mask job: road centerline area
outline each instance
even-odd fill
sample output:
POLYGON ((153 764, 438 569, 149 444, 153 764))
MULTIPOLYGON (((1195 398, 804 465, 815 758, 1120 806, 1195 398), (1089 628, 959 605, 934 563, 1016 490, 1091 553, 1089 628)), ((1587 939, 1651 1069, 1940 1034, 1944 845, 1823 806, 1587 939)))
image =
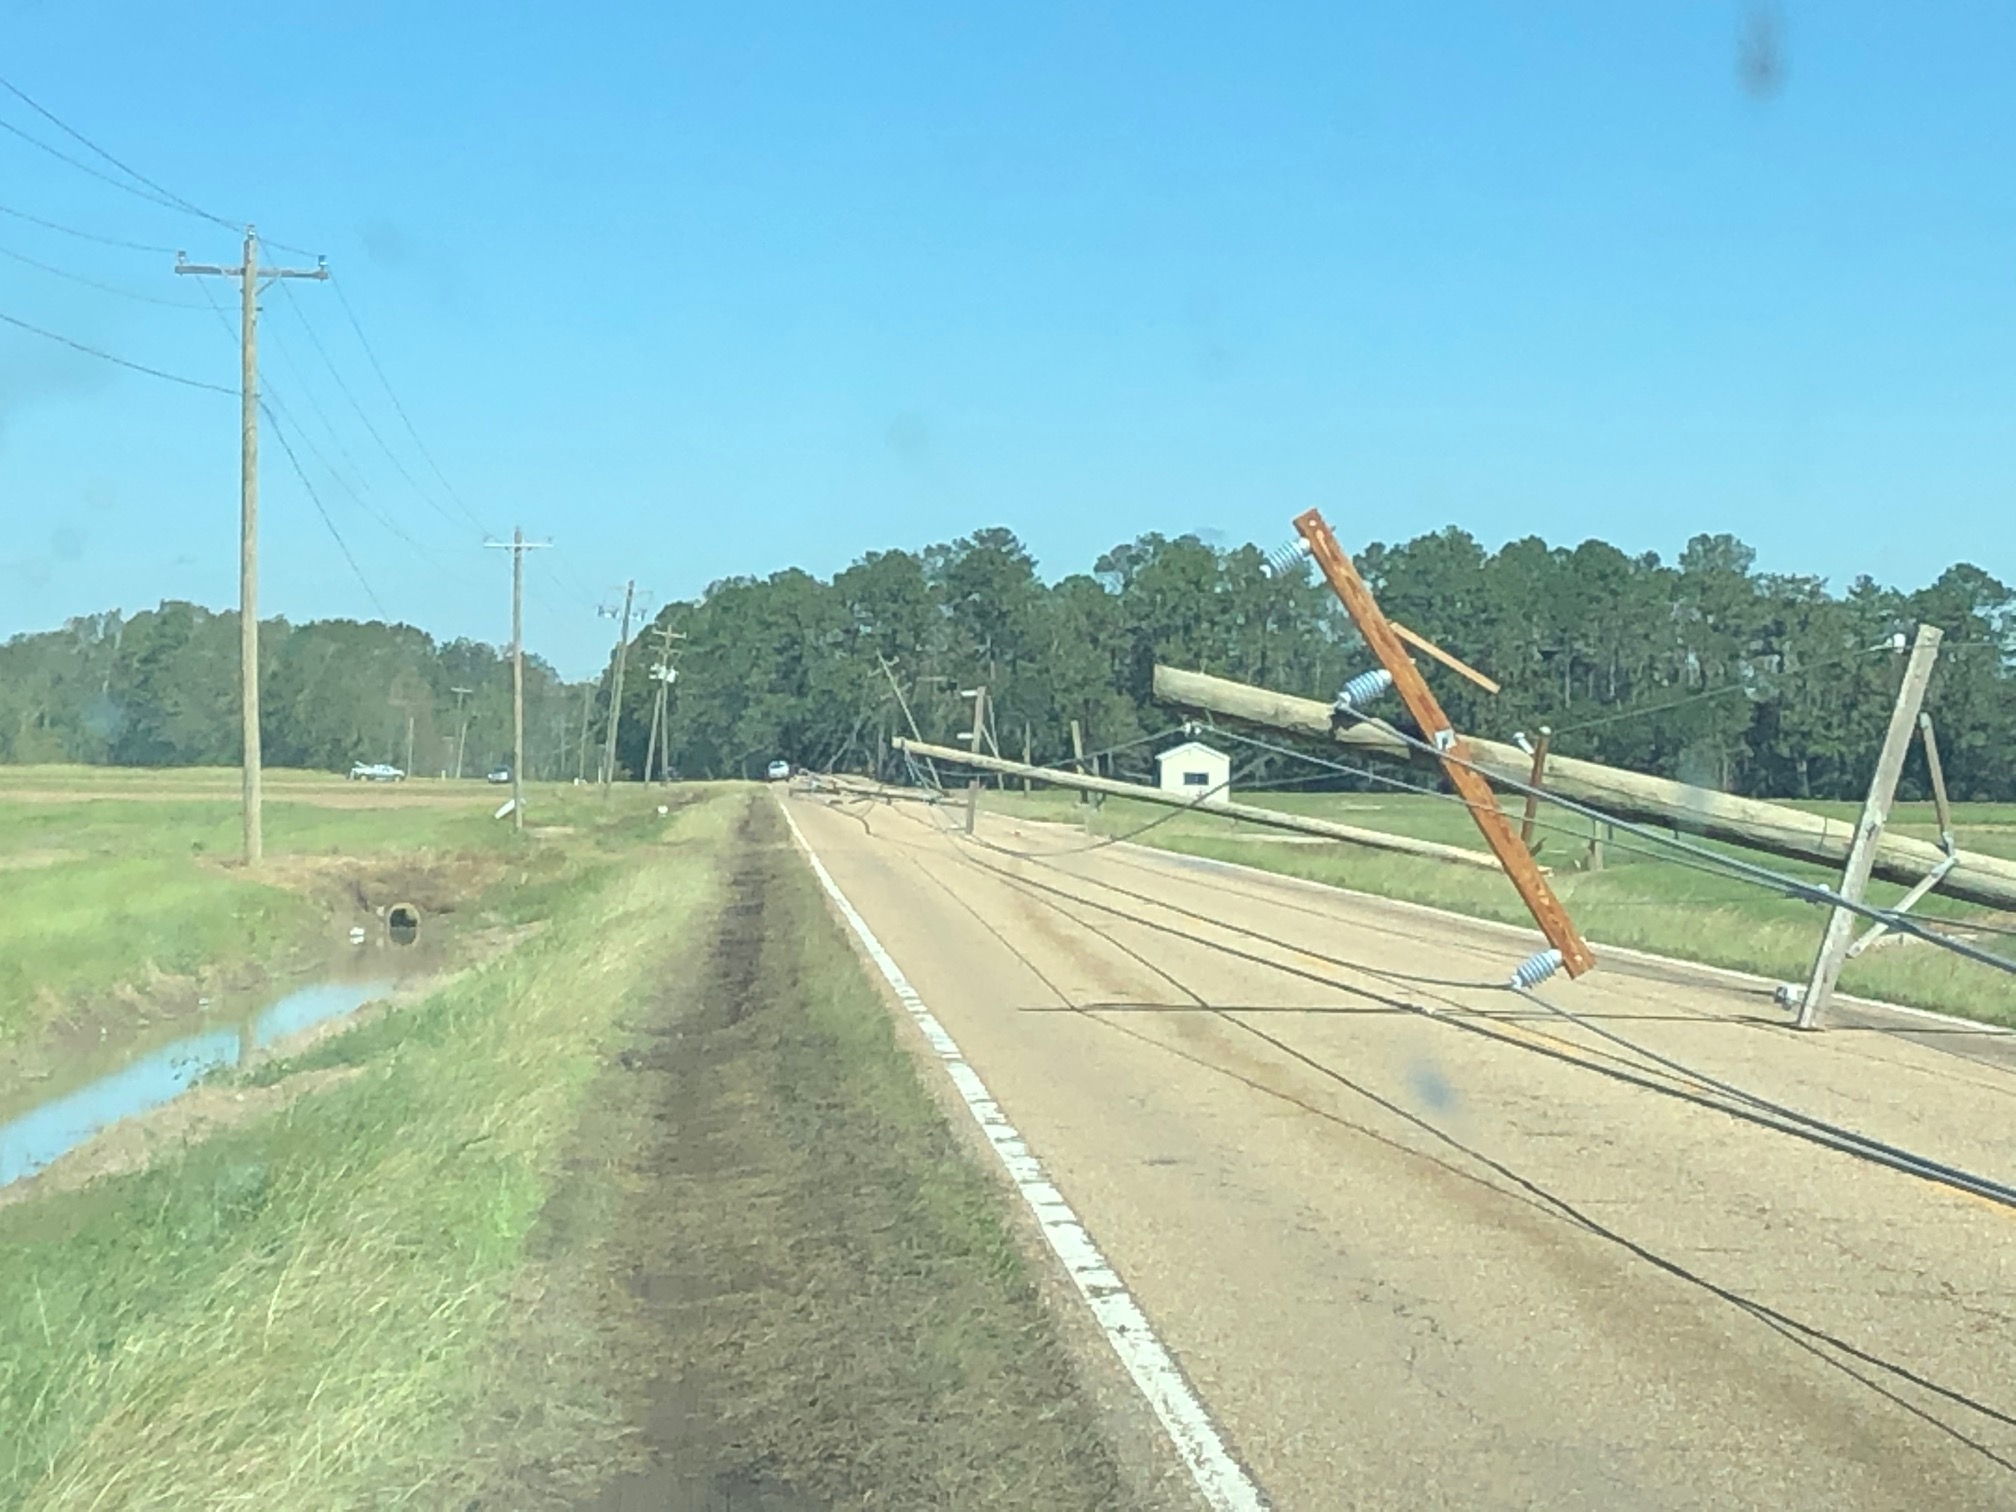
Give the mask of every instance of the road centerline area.
POLYGON ((1601 1031, 1726 1083, 1973 1170, 2006 1177, 2016 1158, 2003 1118, 2009 1072, 1885 1035, 1860 1038, 1852 1056, 1758 1022, 1754 1002, 1725 984, 1599 973, 1555 992, 1585 1023, 1540 1014, 1489 980, 1518 954, 1498 932, 1388 910, 1376 899, 1298 889, 1291 909, 1265 880, 1199 872, 1048 827, 983 816, 977 845, 949 834, 918 805, 835 808, 799 799, 789 803, 808 845, 1045 1164, 1270 1498, 1279 1506, 2007 1506, 2016 1494, 2016 1420, 2008 1400, 2009 1211, 1688 1096, 1684 1079, 1633 1057, 1601 1031))

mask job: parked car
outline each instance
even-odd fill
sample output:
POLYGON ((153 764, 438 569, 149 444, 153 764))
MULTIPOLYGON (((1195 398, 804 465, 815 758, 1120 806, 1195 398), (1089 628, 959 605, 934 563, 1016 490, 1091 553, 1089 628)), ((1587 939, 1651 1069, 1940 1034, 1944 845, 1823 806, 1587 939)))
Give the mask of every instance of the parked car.
POLYGON ((512 780, 512 774, 509 767, 500 765, 487 773, 486 781, 495 785, 509 784, 512 780))
POLYGON ((359 762, 353 764, 348 775, 349 780, 376 781, 403 781, 406 774, 400 768, 384 763, 365 763, 359 762))
POLYGON ((766 773, 769 780, 774 781, 788 780, 792 774, 792 768, 789 762, 781 759, 770 762, 766 773))

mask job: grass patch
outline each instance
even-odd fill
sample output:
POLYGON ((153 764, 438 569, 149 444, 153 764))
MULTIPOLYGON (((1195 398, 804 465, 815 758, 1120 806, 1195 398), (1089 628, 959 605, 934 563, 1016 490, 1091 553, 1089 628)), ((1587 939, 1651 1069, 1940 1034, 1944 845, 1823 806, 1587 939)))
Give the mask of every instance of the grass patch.
MULTIPOLYGON (((419 783, 359 792, 359 785, 322 777, 275 782, 264 814, 268 866, 253 874, 236 865, 242 838, 236 796, 205 796, 220 774, 99 769, 0 768, 0 885, 8 901, 0 916, 0 1048, 32 1040, 53 1024, 171 980, 183 982, 273 965, 302 945, 326 913, 301 885, 302 862, 319 858, 474 858, 489 869, 538 849, 493 817, 495 791, 467 784, 446 791, 419 783), (313 800, 329 791, 346 800, 340 807, 313 800), (129 796, 83 796, 117 785, 129 796)), ((542 823, 565 824, 578 844, 620 843, 648 813, 647 794, 628 789, 608 803, 568 787, 536 793, 531 810, 542 823)))
POLYGON ((484 1399, 483 1350, 507 1320, 529 1237, 558 1177, 556 1150, 576 1123, 611 1022, 661 959, 664 931, 711 911, 734 800, 717 796, 678 815, 679 847, 652 851, 649 864, 596 864, 592 846, 546 931, 514 952, 344 1047, 363 1073, 270 1119, 226 1132, 148 1171, 0 1211, 0 1505, 24 1507, 293 1508, 442 1505, 465 1425, 484 1399))
MULTIPOLYGON (((1553 868, 1552 884, 1592 942, 1621 946, 1803 982, 1826 922, 1822 907, 1748 882, 1607 844, 1601 871, 1587 868, 1589 825, 1572 819, 1538 832, 1539 860, 1553 868)), ((1066 792, 988 794, 983 803, 999 812, 1070 823, 1086 820, 1096 835, 1134 835, 1141 844, 1245 864, 1342 888, 1433 905, 1481 918, 1527 926, 1531 919, 1511 885, 1498 874, 1328 842, 1302 843, 1252 825, 1120 799, 1089 811, 1066 792)), ((1879 947, 1848 963, 1841 982, 1844 991, 1994 1022, 2016 1023, 2016 998, 2007 975, 1923 943, 1879 947)), ((1417 794, 1249 794, 1242 801, 1378 830, 1484 849, 1473 823, 1461 805, 1417 794)), ((1961 845, 2006 855, 2016 835, 2016 805, 1961 805, 1955 824, 1961 845)), ((1839 882, 1839 870, 1758 855, 1708 841, 1695 841, 1716 852, 1767 864, 1789 876, 1831 886, 1839 882)), ((1963 924, 1970 920, 2007 927, 2016 920, 1936 895, 1917 907, 1921 916, 1963 924)), ((1937 838, 1930 804, 1901 804, 1891 829, 1922 838, 1937 838)), ((1907 889, 1878 880, 1867 889, 1871 904, 1893 904, 1907 889)), ((1855 805, 1800 805, 1853 822, 1855 805)), ((1988 934, 1986 947, 2016 954, 2016 940, 1988 934)))

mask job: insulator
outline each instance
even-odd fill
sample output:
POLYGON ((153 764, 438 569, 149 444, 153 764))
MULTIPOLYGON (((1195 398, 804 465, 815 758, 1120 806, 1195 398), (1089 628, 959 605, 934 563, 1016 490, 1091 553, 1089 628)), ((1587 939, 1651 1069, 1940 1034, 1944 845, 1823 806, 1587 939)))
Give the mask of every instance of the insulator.
POLYGON ((1307 541, 1298 537, 1293 541, 1282 545, 1267 554, 1263 567, 1269 577, 1278 579, 1298 570, 1300 561, 1310 554, 1311 549, 1307 541))
POLYGON ((1335 699, 1335 707, 1341 710, 1354 710, 1393 688, 1393 676, 1387 669, 1380 667, 1356 674, 1346 682, 1335 699))
POLYGON ((1516 989, 1531 989, 1556 974, 1564 966, 1564 959, 1560 950, 1549 947, 1538 952, 1519 964, 1512 975, 1511 986, 1516 989))

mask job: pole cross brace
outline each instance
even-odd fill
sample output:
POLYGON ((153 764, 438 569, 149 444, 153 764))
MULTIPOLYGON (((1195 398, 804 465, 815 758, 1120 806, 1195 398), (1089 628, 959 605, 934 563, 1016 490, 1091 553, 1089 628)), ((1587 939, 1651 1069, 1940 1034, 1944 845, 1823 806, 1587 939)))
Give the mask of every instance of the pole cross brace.
MULTIPOLYGON (((1939 884, 1957 864, 1958 857, 1949 855, 1905 894, 1892 911, 1897 914, 1906 914, 1939 884)), ((1889 931, 1891 925, 1879 919, 1847 949, 1847 959, 1854 959, 1876 943, 1889 931)))

